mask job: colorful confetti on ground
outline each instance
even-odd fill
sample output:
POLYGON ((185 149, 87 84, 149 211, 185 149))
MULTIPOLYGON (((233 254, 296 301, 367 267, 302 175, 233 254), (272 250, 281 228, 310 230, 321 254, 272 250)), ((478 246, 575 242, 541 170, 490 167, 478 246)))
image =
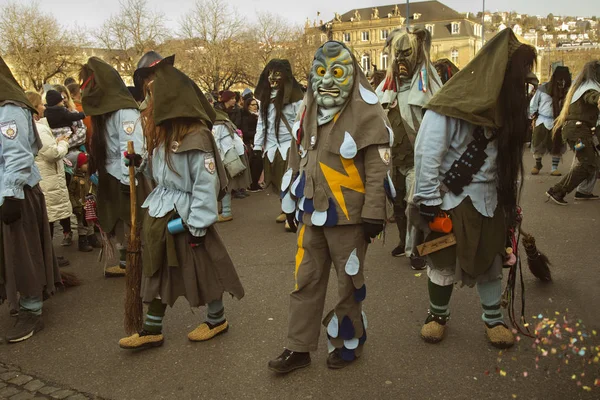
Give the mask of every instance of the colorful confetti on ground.
MULTIPOLYGON (((539 370, 549 374, 554 372, 563 378, 574 382, 576 386, 587 392, 594 390, 600 390, 600 337, 596 330, 588 330, 582 320, 568 317, 568 309, 566 313, 555 311, 550 317, 539 314, 531 317, 534 322, 524 325, 536 328, 532 331, 534 338, 521 337, 516 330, 513 330, 518 351, 510 351, 512 361, 518 361, 516 356, 524 346, 531 346, 535 353, 535 370, 539 370)), ((513 374, 506 371, 512 369, 512 365, 505 365, 504 368, 496 367, 496 373, 502 377, 506 376, 527 378, 532 376, 535 371, 519 371, 513 374)), ((503 360, 503 352, 499 351, 497 362, 500 366, 503 360)), ((490 375, 490 371, 485 371, 484 375, 490 375)))

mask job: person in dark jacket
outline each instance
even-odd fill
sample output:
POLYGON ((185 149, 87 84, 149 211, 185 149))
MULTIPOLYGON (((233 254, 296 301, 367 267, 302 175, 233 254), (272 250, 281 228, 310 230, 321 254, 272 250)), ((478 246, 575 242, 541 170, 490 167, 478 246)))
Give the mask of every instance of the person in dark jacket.
POLYGON ((228 115, 231 122, 233 122, 236 127, 240 128, 241 124, 241 114, 242 109, 237 105, 236 94, 231 91, 224 91, 221 96, 221 102, 223 105, 223 109, 228 115))
POLYGON ((85 114, 82 112, 70 112, 65 106, 64 99, 58 91, 54 90, 49 90, 46 95, 46 109, 44 115, 46 118, 51 129, 53 129, 72 126, 73 122, 81 120, 85 118, 85 114))
MULTIPOLYGON (((244 103, 244 107, 241 114, 241 128, 243 135, 243 139, 245 144, 248 149, 252 149, 258 120, 258 112, 259 108, 258 101, 253 97, 248 97, 244 103)), ((251 192, 257 192, 262 190, 258 183, 263 170, 263 161, 262 157, 257 157, 253 151, 250 155, 250 167, 252 183, 248 190, 251 192)))

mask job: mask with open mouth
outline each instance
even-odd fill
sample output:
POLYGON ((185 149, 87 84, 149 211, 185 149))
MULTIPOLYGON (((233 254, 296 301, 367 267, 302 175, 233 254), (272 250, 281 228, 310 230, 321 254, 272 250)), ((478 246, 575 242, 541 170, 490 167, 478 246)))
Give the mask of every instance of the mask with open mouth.
POLYGON ((414 31, 394 31, 385 47, 389 46, 389 50, 393 55, 393 59, 392 66, 395 77, 401 81, 403 80, 410 79, 417 70, 419 65, 423 62, 425 55, 424 47, 428 47, 428 42, 430 39, 428 32, 422 29, 417 29, 414 31))
POLYGON ((346 103, 350 96, 354 81, 354 68, 353 59, 350 52, 341 43, 330 42, 318 50, 315 56, 312 67, 310 77, 312 89, 318 106, 324 108, 341 107, 346 103))
POLYGON ((270 70, 269 73, 268 79, 272 90, 278 90, 280 86, 280 84, 282 80, 282 75, 281 71, 275 70, 270 70))

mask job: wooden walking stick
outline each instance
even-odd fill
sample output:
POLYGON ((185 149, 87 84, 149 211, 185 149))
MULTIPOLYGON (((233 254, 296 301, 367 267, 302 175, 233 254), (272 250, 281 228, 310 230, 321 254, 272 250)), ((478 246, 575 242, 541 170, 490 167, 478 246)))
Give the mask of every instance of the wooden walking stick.
MULTIPOLYGON (((143 309, 141 297, 142 264, 141 255, 141 241, 137 218, 137 200, 135 170, 135 162, 130 161, 129 166, 130 192, 130 206, 131 224, 126 259, 126 285, 125 308, 125 318, 124 325, 126 333, 131 334, 139 332, 141 330, 143 322, 143 309)), ((128 155, 135 155, 134 143, 128 140, 127 147, 127 151, 128 155)))

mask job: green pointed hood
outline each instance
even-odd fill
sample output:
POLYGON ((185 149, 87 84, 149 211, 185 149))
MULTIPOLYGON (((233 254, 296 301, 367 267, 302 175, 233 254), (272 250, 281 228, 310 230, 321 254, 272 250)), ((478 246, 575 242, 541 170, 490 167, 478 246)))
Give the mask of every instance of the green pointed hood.
POLYGON ((132 96, 126 86, 116 69, 109 64, 97 57, 91 57, 83 68, 92 72, 82 84, 82 104, 85 115, 92 116, 102 115, 123 109, 138 109, 138 104, 132 96))
POLYGON ((154 82, 154 116, 155 124, 158 125, 170 119, 181 118, 193 118, 202 120, 211 128, 216 117, 215 111, 195 82, 182 72, 173 66, 167 63, 160 63, 157 67, 154 82))
POLYGON ((0 56, 0 102, 7 101, 13 101, 21 103, 30 108, 33 112, 37 113, 37 111, 26 97, 23 89, 16 80, 4 60, 0 56))
POLYGON ((502 116, 498 102, 503 84, 508 63, 513 53, 524 44, 520 42, 510 28, 506 28, 485 44, 472 61, 449 80, 434 96, 425 107, 438 113, 447 116, 468 121, 473 124, 497 129, 502 126, 502 116))

